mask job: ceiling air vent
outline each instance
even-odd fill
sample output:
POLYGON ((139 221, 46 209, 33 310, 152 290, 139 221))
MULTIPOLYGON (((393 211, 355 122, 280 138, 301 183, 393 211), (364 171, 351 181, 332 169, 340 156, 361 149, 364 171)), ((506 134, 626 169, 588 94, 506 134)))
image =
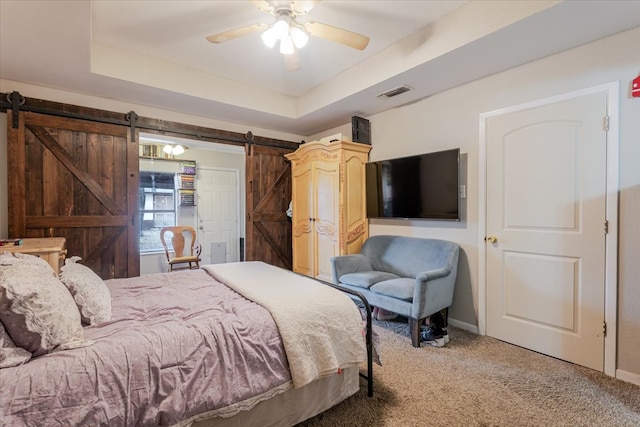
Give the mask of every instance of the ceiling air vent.
POLYGON ((411 88, 407 86, 403 85, 396 88, 390 90, 386 92, 380 94, 376 97, 383 99, 390 98, 401 94, 411 90, 411 88))

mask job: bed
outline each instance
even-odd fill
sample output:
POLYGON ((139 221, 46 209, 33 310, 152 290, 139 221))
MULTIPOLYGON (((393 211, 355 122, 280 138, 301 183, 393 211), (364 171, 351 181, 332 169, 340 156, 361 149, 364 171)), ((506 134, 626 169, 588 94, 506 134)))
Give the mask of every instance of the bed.
MULTIPOLYGON (((94 323, 74 332, 64 331, 63 343, 53 344, 54 339, 41 337, 37 343, 17 339, 16 322, 8 316, 9 305, 19 299, 14 292, 44 267, 0 266, 0 318, 5 338, 0 338, 0 367, 8 354, 15 358, 21 354, 27 359, 0 370, 0 420, 7 425, 84 425, 135 426, 156 425, 179 426, 274 426, 293 425, 325 410, 357 392, 360 386, 360 366, 368 359, 360 310, 348 296, 315 281, 261 262, 234 263, 204 266, 198 270, 189 270, 95 283, 95 291, 78 298, 83 280, 65 283, 65 268, 81 270, 83 275, 91 276, 86 267, 72 262, 64 266, 60 278, 47 276, 36 283, 34 289, 58 289, 60 280, 77 306, 75 314, 68 310, 58 314, 94 323), (90 320, 97 315, 78 305, 97 293, 98 288, 109 293, 110 317, 90 320)), ((50 304, 53 310, 62 304, 45 295, 42 305, 50 304)))

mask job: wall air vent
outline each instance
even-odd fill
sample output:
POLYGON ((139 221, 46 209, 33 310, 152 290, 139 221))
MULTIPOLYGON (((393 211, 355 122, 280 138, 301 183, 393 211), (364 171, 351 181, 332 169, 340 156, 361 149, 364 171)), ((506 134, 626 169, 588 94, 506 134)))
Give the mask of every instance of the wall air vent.
POLYGON ((378 98, 385 99, 393 97, 401 94, 411 90, 411 88, 405 85, 403 85, 396 88, 390 90, 386 92, 382 93, 377 96, 378 98))

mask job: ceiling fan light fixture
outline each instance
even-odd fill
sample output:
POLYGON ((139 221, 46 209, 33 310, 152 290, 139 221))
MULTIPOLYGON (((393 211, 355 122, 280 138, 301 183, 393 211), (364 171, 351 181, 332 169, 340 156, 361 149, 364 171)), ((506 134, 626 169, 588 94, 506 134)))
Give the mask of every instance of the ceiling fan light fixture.
POLYGON ((273 48, 276 43, 278 39, 276 31, 274 28, 275 27, 271 27, 262 33, 261 37, 265 45, 270 48, 273 48))
POLYGON ((274 31, 276 38, 282 41, 284 38, 288 36, 290 30, 290 26, 285 17, 282 17, 278 19, 278 20, 272 27, 274 31))
POLYGON ((294 54, 294 46, 292 38, 288 35, 287 34, 280 42, 280 53, 284 55, 294 54))
POLYGON ((304 47, 307 43, 309 39, 308 35, 305 31, 298 27, 294 26, 290 32, 290 36, 294 43, 295 47, 299 49, 304 47))
POLYGON ((172 145, 168 144, 163 147, 163 152, 169 155, 179 155, 184 153, 185 152, 185 148, 181 145, 177 144, 178 145, 172 145))

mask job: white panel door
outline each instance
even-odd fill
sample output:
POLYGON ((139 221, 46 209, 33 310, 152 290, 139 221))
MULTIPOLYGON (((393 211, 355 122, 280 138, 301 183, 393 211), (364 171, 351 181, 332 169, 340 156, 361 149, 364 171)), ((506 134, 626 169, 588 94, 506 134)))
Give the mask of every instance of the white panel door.
POLYGON ((239 204, 238 170, 211 169, 197 168, 197 177, 196 189, 198 217, 198 240, 202 245, 203 249, 201 258, 203 264, 207 264, 220 262, 219 250, 222 242, 226 245, 225 262, 239 262, 238 208, 239 204))
POLYGON ((488 118, 486 123, 487 159, 487 236, 497 241, 486 243, 487 269, 487 304, 486 329, 487 335, 558 358, 602 371, 604 367, 604 338, 603 334, 605 277, 606 159, 607 134, 603 124, 607 111, 606 92, 599 92, 538 107, 488 118))

